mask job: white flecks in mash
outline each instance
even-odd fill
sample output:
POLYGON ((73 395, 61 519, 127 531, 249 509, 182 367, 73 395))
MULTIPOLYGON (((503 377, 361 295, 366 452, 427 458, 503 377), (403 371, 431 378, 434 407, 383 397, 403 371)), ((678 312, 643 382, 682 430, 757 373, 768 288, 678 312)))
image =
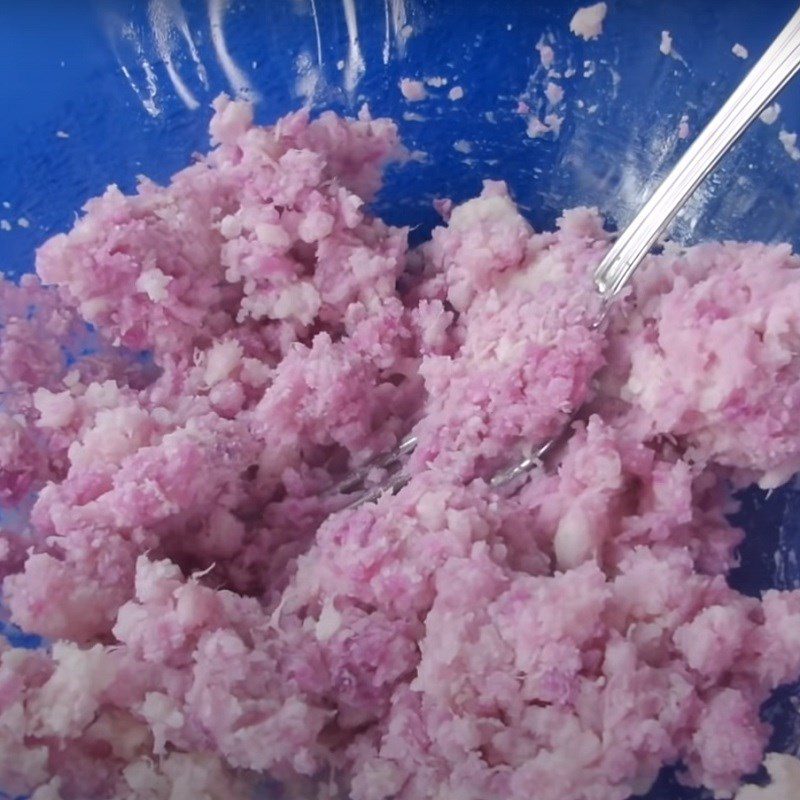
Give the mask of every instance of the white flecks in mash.
POLYGON ((448 94, 448 98, 452 101, 456 101, 462 99, 464 96, 464 89, 460 86, 454 86, 449 90, 448 94))
POLYGON ((62 139, 68 139, 70 135, 66 132, 62 130, 57 130, 55 134, 56 137, 62 139))
POLYGON ((763 111, 760 116, 761 121, 768 125, 772 125, 778 118, 781 112, 781 107, 778 102, 774 102, 763 111))
POLYGON ((738 42, 733 45, 731 52, 735 56, 742 59, 747 59, 749 55, 749 52, 747 48, 738 42))
POLYGON ((471 143, 468 140, 460 139, 453 143, 453 149, 463 154, 467 154, 471 153, 473 148, 471 143))
POLYGON ((786 152, 792 159, 796 161, 800 160, 800 150, 797 146, 797 141, 798 135, 794 132, 790 132, 783 129, 779 132, 778 137, 786 152))
POLYGON ((684 140, 688 138, 690 134, 690 129, 688 121, 688 117, 685 113, 681 118, 679 122, 678 129, 678 139, 684 140))
POLYGON ((579 8, 572 17, 569 27, 571 32, 587 41, 598 38, 603 33, 603 22, 607 13, 607 4, 603 1, 590 6, 579 8))
POLYGON ((345 65, 345 64, 344 60, 338 60, 336 66, 336 67, 338 71, 342 71, 344 69, 345 65))
POLYGON ((11 207, 11 203, 8 201, 3 201, 2 204, 3 208, 8 209, 12 208, 11 207))
POLYGON ((438 76, 433 76, 424 78, 424 83, 433 88, 441 88, 447 85, 448 81, 448 77, 438 76))
POLYGON ((405 121, 416 122, 424 122, 427 118, 417 113, 407 111, 402 114, 402 116, 405 121))
POLYGON ((167 288, 174 279, 156 268, 146 270, 140 274, 135 283, 135 288, 139 291, 145 293, 153 302, 162 303, 170 297, 167 288))
POLYGON ((17 221, 18 226, 22 228, 29 228, 30 224, 29 220, 28 219, 24 217, 20 217, 17 221))
POLYGON ((0 230, 6 231, 10 231, 12 228, 11 224, 7 219, 4 219, 0 220, 0 230))

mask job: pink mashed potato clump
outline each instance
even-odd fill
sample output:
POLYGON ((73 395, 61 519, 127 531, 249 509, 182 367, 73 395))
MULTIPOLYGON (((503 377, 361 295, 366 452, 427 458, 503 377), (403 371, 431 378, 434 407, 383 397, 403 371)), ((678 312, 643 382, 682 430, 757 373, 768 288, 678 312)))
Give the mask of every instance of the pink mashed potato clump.
POLYGON ((50 239, 37 253, 37 276, 0 284, 0 561, 3 602, 12 622, 48 641, 39 651, 0 645, 0 789, 39 800, 245 798, 266 781, 290 797, 349 797, 355 800, 623 800, 649 789, 662 766, 681 763, 681 780, 730 798, 761 762, 770 731, 758 709, 776 687, 800 677, 800 591, 744 597, 725 581, 744 534, 729 523, 733 490, 753 481, 774 487, 800 467, 800 260, 783 245, 713 243, 654 256, 604 329, 590 273, 610 243, 596 210, 567 210, 554 231, 533 231, 499 181, 463 205, 439 204, 447 218, 422 247, 409 251, 406 230, 387 225, 366 210, 387 163, 405 158, 391 121, 294 113, 268 128, 254 126, 250 106, 219 98, 211 125, 213 149, 161 187, 144 179, 133 197, 112 188, 88 204, 71 232, 50 239), (405 489, 355 510, 330 490, 349 470, 392 448, 410 431, 418 437, 405 489), (536 472, 516 495, 491 490, 487 479, 569 423, 575 430, 556 463, 536 472))

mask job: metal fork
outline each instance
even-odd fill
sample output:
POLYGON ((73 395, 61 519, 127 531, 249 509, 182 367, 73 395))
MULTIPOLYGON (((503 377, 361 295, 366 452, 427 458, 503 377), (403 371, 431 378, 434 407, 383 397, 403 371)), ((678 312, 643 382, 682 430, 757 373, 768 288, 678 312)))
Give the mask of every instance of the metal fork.
MULTIPOLYGON (((594 281, 603 301, 601 314, 594 325, 602 326, 614 301, 628 285, 638 267, 675 217, 698 187, 764 109, 800 69, 800 10, 798 10, 743 80, 691 145, 627 227, 623 231, 595 270, 594 281)), ((410 435, 405 437, 394 451, 379 457, 351 473, 331 490, 338 493, 349 493, 361 486, 371 471, 377 468, 387 469, 399 465, 404 457, 415 449, 418 437, 410 435)), ((499 489, 526 475, 538 465, 546 455, 569 436, 569 424, 577 414, 577 409, 557 436, 541 444, 519 462, 496 474, 489 483, 499 489)), ((398 492, 411 478, 400 469, 380 485, 364 490, 348 507, 353 507, 375 500, 386 491, 398 492)))

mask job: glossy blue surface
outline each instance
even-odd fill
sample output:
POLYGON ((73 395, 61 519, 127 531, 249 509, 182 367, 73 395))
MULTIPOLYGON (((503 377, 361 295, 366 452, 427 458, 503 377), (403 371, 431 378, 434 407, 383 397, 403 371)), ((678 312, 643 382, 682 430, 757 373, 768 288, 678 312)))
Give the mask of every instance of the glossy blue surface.
MULTIPOLYGON (((366 100, 375 114, 397 117, 407 147, 425 153, 425 158, 391 171, 376 207, 390 221, 418 226, 413 236, 423 238, 436 219, 429 203, 437 195, 462 200, 476 193, 485 177, 505 179, 534 223, 549 225, 565 205, 597 204, 615 224, 625 224, 652 185, 687 145, 677 137, 678 122, 685 113, 693 131, 700 128, 794 10, 794 2, 739 0, 610 0, 604 35, 596 42, 583 42, 568 34, 568 21, 579 3, 554 0, 355 0, 349 25, 342 0, 265 0, 241 3, 189 2, 5 2, 0 5, 0 203, 0 216, 12 229, 0 231, 0 267, 14 275, 32 268, 34 248, 52 233, 66 229, 85 200, 113 181, 130 190, 140 172, 162 181, 206 145, 210 100, 219 92, 249 89, 258 98, 257 117, 267 122, 309 100, 314 108, 353 112, 366 100), (531 140, 516 109, 519 97, 543 111, 546 79, 534 47, 542 35, 551 36, 559 71, 574 67, 576 75, 560 80, 566 93, 561 137, 531 140), (447 77, 449 84, 419 103, 407 104, 397 88, 400 77, 447 77), (669 30, 682 60, 662 55, 658 48, 661 30, 669 30), (394 20, 403 9, 412 31, 406 42, 394 20), (746 62, 730 54, 734 41, 750 49, 746 62), (445 95, 455 84, 465 88, 464 99, 453 102, 445 95), (353 46, 356 26, 364 74, 353 46)), ((791 160, 777 140, 778 129, 800 129, 800 88, 791 85, 780 100, 784 111, 775 126, 757 123, 676 226, 676 237, 688 240, 712 236, 799 240, 795 210, 800 199, 800 164, 791 160)), ((800 494, 788 487, 769 496, 747 492, 739 520, 753 535, 743 548, 743 564, 731 580, 745 591, 800 585, 795 555, 800 551, 800 494)), ((766 706, 764 714, 777 725, 773 745, 786 751, 800 746, 794 691, 785 690, 766 706)), ((700 794, 680 789, 667 774, 647 800, 699 799, 700 794)))

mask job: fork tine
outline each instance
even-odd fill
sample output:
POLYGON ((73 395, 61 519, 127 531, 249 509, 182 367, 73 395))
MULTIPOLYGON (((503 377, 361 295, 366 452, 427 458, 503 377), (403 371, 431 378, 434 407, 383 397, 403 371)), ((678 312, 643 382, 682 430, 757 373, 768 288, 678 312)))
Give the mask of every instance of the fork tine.
POLYGON ((494 475, 489 482, 492 489, 499 489, 526 475, 541 465, 543 459, 550 453, 569 439, 573 431, 571 423, 576 418, 576 414, 572 413, 558 434, 545 442, 528 456, 523 458, 512 466, 494 475))
MULTIPOLYGON (((508 485, 518 478, 527 474, 541 464, 542 459, 558 445, 565 438, 563 433, 547 441, 529 456, 522 459, 513 466, 494 475, 490 481, 490 486, 495 489, 508 485)), ((357 508, 365 504, 376 501, 385 493, 397 494, 410 480, 410 476, 401 470, 377 486, 371 488, 362 493, 352 502, 344 508, 348 510, 357 508)), ((399 446, 396 451, 401 451, 399 446)))
POLYGON ((352 492, 362 484, 372 469, 387 468, 414 450, 417 444, 417 437, 413 435, 407 435, 398 445, 395 449, 388 453, 377 456, 351 472, 329 490, 330 494, 347 494, 352 492))
POLYGON ((530 455, 523 458, 515 464, 494 475, 490 480, 489 485, 494 489, 501 488, 511 483, 518 478, 526 475, 540 464, 542 459, 554 448, 561 438, 557 437, 547 441, 530 455))
MULTIPOLYGON (((567 424, 558 435, 545 442, 533 452, 510 467, 495 474, 488 483, 494 489, 499 489, 526 475, 541 464, 543 458, 564 441, 572 432, 567 424)), ((355 490, 365 478, 370 469, 377 467, 387 467, 415 449, 417 442, 417 437, 409 435, 390 453, 377 457, 353 472, 331 489, 331 493, 349 493, 355 490)), ((410 476, 401 470, 378 485, 364 491, 344 508, 350 510, 375 501, 386 492, 397 493, 409 482, 410 476)))
MULTIPOLYGON (((620 295, 655 244, 704 179, 714 170, 720 160, 777 94, 800 70, 800 11, 797 11, 769 48, 710 121, 607 251, 593 275, 602 299, 600 314, 591 327, 598 330, 605 324, 613 301, 620 295)), ((572 432, 568 422, 560 433, 514 465, 494 475, 490 481, 491 488, 500 488, 529 473, 550 452, 572 432)), ((407 436, 391 454, 373 460, 344 478, 332 491, 350 493, 361 485, 372 468, 390 466, 417 446, 416 436, 407 436)), ((355 507, 378 497, 387 490, 396 491, 408 482, 408 476, 400 470, 384 483, 363 493, 348 507, 355 507)))
POLYGON ((398 472, 379 485, 368 490, 360 495, 352 502, 344 508, 348 510, 357 508, 365 504, 377 501, 384 493, 389 492, 394 495, 403 488, 410 480, 410 476, 404 472, 398 472))

